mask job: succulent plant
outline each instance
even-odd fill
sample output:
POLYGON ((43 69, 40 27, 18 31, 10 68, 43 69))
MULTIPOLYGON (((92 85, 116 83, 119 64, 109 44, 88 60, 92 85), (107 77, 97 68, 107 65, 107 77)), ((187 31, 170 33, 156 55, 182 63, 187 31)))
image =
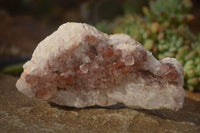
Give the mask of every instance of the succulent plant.
POLYGON ((185 83, 184 87, 192 91, 200 91, 200 35, 196 36, 192 34, 188 26, 187 27, 187 23, 195 18, 189 13, 192 6, 191 0, 165 0, 167 1, 160 0, 150 1, 149 8, 144 6, 143 10, 144 16, 142 16, 135 14, 127 14, 119 18, 118 18, 111 22, 104 22, 97 24, 97 28, 102 31, 108 33, 124 33, 128 34, 136 40, 142 43, 145 48, 149 50, 159 59, 166 57, 174 57, 182 63, 185 72, 184 79, 185 83))

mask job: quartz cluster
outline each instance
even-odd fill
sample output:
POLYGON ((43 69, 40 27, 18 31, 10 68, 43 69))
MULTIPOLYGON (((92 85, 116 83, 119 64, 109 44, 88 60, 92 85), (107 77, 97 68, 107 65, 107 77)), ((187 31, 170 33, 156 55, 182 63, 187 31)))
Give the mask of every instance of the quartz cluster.
POLYGON ((56 103, 56 104, 80 108, 97 105, 102 106, 109 106, 121 103, 131 108, 156 109, 166 109, 177 110, 182 108, 185 94, 183 87, 183 71, 182 66, 175 58, 165 58, 159 61, 139 43, 126 34, 120 34, 108 35, 101 32, 92 26, 80 23, 67 23, 60 26, 57 31, 56 31, 39 43, 32 56, 31 60, 24 64, 24 71, 21 76, 16 85, 19 91, 30 97, 34 97, 56 103))

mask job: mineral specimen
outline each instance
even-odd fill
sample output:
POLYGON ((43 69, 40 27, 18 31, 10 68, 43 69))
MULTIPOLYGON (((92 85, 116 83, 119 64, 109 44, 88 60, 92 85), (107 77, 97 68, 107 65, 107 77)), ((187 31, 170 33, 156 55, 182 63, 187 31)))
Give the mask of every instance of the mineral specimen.
POLYGON ((131 108, 158 109, 166 109, 177 110, 182 108, 185 94, 183 87, 183 72, 181 64, 175 58, 164 58, 163 60, 159 61, 139 43, 127 35, 123 34, 108 35, 99 31, 93 27, 86 24, 76 23, 67 23, 60 26, 55 32, 39 43, 32 56, 32 59, 24 65, 24 71, 21 76, 16 85, 19 91, 30 97, 35 97, 41 99, 50 101, 60 105, 72 106, 74 107, 81 108, 94 105, 107 106, 114 105, 118 103, 122 103, 131 108))

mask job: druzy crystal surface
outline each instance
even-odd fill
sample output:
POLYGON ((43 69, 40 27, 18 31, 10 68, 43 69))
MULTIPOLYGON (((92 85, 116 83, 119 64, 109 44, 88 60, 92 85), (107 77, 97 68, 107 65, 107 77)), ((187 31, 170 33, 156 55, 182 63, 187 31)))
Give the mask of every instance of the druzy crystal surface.
POLYGON ((56 31, 39 43, 34 52, 30 61, 24 64, 24 71, 21 76, 16 85, 19 91, 30 97, 36 97, 36 98, 50 101, 60 105, 70 106, 80 108, 97 105, 104 106, 109 106, 121 103, 131 108, 156 109, 166 109, 177 110, 183 106, 183 104, 185 93, 183 87, 183 70, 181 65, 175 58, 165 58, 162 60, 158 60, 138 42, 133 39, 128 35, 122 34, 107 35, 99 31, 92 26, 80 23, 67 23, 60 26, 57 31, 56 31))

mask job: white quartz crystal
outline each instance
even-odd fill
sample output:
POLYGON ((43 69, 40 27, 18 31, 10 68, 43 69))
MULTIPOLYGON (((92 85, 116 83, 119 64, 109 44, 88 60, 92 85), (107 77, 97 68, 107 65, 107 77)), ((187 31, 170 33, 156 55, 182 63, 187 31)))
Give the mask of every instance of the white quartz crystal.
POLYGON ((108 35, 101 32, 89 25, 80 23, 67 23, 60 26, 57 31, 56 31, 39 43, 32 56, 31 60, 24 65, 24 71, 21 76, 16 85, 19 91, 30 97, 35 97, 41 99, 50 101, 60 105, 72 106, 74 107, 81 108, 94 105, 107 106, 114 105, 118 103, 122 103, 128 107, 132 108, 155 109, 166 109, 177 110, 182 108, 185 94, 183 87, 183 70, 181 65, 175 58, 166 58, 160 61, 153 57, 151 53, 142 47, 142 45, 127 35, 123 34, 108 35))

